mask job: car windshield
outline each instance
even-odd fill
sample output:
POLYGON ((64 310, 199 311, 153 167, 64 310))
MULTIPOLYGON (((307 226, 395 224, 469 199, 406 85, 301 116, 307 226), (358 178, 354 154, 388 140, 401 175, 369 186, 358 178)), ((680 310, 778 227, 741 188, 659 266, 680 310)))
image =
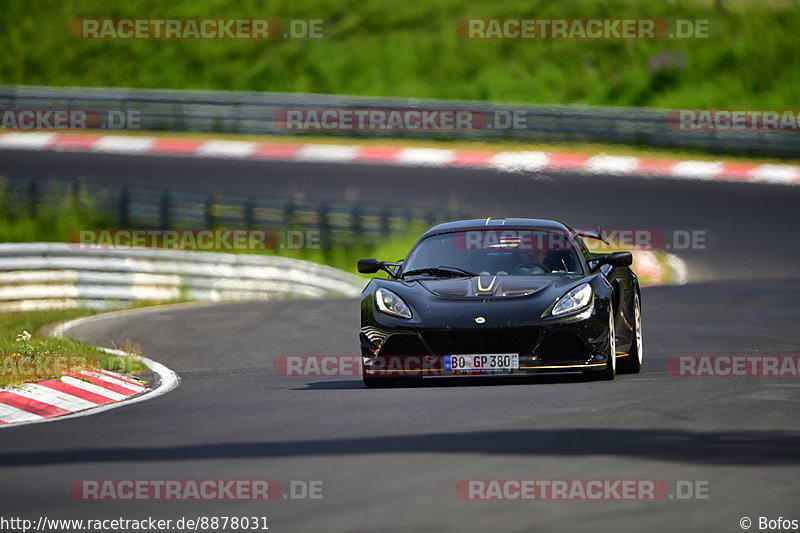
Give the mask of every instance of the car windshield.
POLYGON ((583 268, 576 243, 567 232, 543 229, 481 229, 459 231, 431 236, 423 240, 412 252, 404 263, 402 276, 419 275, 441 277, 448 277, 472 275, 499 275, 518 276, 562 274, 583 274, 583 268))

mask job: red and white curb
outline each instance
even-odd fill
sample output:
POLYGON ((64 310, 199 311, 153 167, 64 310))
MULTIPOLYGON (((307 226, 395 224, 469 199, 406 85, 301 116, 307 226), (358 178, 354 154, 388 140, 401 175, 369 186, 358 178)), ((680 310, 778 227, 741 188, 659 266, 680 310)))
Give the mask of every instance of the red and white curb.
MULTIPOLYGON (((181 379, 174 371, 155 361, 119 350, 107 348, 98 348, 106 352, 123 357, 135 358, 140 361, 159 377, 157 385, 149 389, 138 380, 105 370, 87 370, 68 374, 56 379, 22 384, 0 390, 0 430, 22 425, 74 418, 96 414, 115 408, 148 400, 167 393, 179 385, 181 379)), ((50 330, 50 335, 62 339, 68 330, 80 324, 123 312, 124 311, 74 319, 57 325, 50 330)))
POLYGON ((81 371, 64 375, 60 378, 30 383, 25 383, 13 388, 0 389, 0 425, 14 424, 22 422, 34 422, 125 400, 146 391, 146 387, 142 382, 111 372, 101 371, 81 371))
POLYGON ((714 181, 787 184, 792 185, 800 184, 800 166, 776 164, 758 164, 717 161, 699 161, 605 155, 591 155, 574 153, 554 153, 535 151, 506 151, 502 152, 378 146, 356 146, 313 144, 281 144, 238 141, 56 133, 15 133, 0 134, 0 149, 39 150, 137 155, 157 155, 252 160, 273 160, 320 163, 357 163, 420 167, 485 168, 505 172, 566 172, 604 175, 641 176, 714 181))

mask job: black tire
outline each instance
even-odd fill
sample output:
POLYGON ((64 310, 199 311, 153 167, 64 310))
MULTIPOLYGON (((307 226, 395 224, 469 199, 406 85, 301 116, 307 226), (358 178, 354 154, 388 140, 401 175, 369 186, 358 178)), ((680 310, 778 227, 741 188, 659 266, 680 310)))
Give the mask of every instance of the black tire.
POLYGON ((622 358, 618 364, 618 372, 621 373, 635 374, 640 372, 643 359, 641 308, 638 292, 634 300, 634 324, 633 339, 629 355, 622 358))
POLYGON ((585 373, 586 377, 594 381, 601 381, 614 380, 617 366, 616 361, 616 342, 614 320, 614 312, 613 305, 609 303, 609 335, 608 356, 606 366, 600 371, 590 371, 585 373))

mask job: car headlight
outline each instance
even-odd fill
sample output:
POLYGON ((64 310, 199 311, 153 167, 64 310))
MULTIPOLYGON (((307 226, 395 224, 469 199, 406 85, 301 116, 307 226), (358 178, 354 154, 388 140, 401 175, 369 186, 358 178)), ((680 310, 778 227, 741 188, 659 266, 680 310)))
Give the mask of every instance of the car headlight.
POLYGON ((412 315, 410 308, 401 298, 391 291, 387 289, 378 289, 375 293, 376 302, 379 310, 387 314, 401 318, 410 319, 412 315))
POLYGON ((559 299, 553 307, 550 314, 553 316, 559 316, 579 311, 589 306, 592 300, 593 292, 588 282, 583 284, 574 288, 559 299))

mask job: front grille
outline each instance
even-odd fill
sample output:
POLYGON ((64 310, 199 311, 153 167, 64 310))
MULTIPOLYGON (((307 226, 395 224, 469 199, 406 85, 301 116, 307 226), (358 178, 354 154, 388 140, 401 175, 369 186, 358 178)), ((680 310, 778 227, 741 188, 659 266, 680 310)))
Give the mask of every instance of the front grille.
POLYGON ((379 350, 380 355, 402 356, 403 355, 429 355, 429 351, 424 347, 417 334, 395 334, 388 337, 388 338, 379 350))
POLYGON ((453 330, 429 331, 422 334, 425 341, 436 355, 471 354, 504 353, 517 353, 522 354, 529 353, 536 342, 538 332, 534 327, 524 329, 516 329, 483 331, 471 330, 453 330))
POLYGON ((535 352, 540 357, 542 361, 581 361, 589 358, 591 354, 587 346, 578 336, 573 333, 565 332, 549 333, 546 334, 542 343, 535 352))

